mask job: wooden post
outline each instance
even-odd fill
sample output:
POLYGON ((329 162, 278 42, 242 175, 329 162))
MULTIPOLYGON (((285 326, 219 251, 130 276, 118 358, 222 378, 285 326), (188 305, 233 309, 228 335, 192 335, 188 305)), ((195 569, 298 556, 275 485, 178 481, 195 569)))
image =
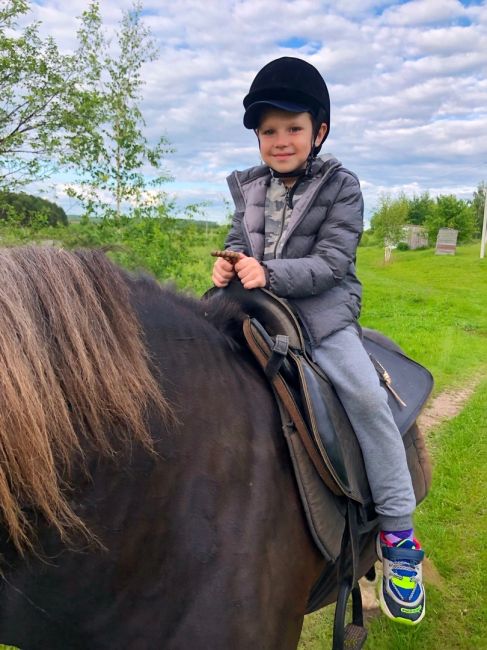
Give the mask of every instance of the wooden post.
POLYGON ((487 231, 487 188, 485 188, 484 193, 484 208, 483 223, 481 241, 480 256, 481 260, 485 255, 485 250, 487 231))

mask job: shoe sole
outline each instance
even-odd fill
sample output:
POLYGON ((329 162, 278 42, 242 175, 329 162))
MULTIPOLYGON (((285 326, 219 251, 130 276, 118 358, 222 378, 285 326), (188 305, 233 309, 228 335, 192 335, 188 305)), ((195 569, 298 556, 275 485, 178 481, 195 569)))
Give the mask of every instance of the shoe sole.
POLYGON ((423 596, 423 608, 420 616, 415 620, 408 619, 394 616, 390 611, 387 605, 383 596, 383 583, 379 583, 379 602, 381 610, 389 619, 397 623, 412 626, 419 624, 423 619, 425 615, 426 609, 426 596, 424 592, 423 596))

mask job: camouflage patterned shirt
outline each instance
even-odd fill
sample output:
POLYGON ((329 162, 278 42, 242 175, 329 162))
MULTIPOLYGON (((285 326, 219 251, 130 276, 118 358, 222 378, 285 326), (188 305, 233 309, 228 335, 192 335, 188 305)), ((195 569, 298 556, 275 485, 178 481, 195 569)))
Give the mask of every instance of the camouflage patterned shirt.
MULTIPOLYGON (((263 260, 265 261, 281 257, 282 251, 282 244, 284 237, 292 211, 288 204, 288 198, 291 188, 287 188, 281 179, 272 177, 266 194, 264 215, 265 223, 265 244, 263 260)), ((299 181, 293 196, 292 204, 295 205, 306 189, 309 179, 303 178, 299 181)))

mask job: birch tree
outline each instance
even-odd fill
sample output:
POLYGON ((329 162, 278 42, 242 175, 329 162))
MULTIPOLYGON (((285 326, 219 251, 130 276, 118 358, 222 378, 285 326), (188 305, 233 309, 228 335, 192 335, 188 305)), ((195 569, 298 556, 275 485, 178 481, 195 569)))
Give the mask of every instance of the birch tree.
POLYGON ((4 0, 0 5, 0 190, 11 190, 37 179, 47 176, 51 173, 59 152, 63 145, 66 121, 77 85, 78 66, 74 56, 61 54, 53 38, 42 39, 39 34, 39 24, 34 22, 23 29, 19 29, 19 20, 29 12, 29 3, 25 0, 4 0))
POLYGON ((95 0, 81 16, 81 26, 78 32, 79 48, 76 57, 86 72, 83 87, 85 92, 77 111, 78 119, 73 119, 71 145, 64 162, 78 175, 79 183, 71 187, 70 194, 82 202, 88 215, 101 214, 119 218, 127 207, 139 214, 152 214, 166 208, 166 201, 161 187, 170 177, 160 168, 164 157, 171 151, 165 136, 159 136, 154 143, 150 143, 145 133, 146 125, 140 105, 144 82, 142 74, 144 64, 155 59, 157 52, 149 30, 141 19, 142 6, 138 3, 124 13, 113 41, 109 40, 104 32, 99 3, 95 0))
POLYGON ((384 257, 386 262, 390 261, 392 247, 398 243, 403 236, 404 231, 404 227, 407 221, 409 208, 407 199, 403 194, 394 199, 390 194, 382 194, 379 199, 379 204, 371 219, 371 228, 376 239, 384 245, 384 257))

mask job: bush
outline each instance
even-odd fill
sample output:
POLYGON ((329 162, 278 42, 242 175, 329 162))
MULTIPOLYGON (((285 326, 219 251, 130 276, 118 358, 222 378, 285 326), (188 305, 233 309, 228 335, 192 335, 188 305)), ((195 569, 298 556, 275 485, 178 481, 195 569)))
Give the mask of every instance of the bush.
POLYGON ((373 233, 369 230, 367 230, 362 233, 361 239, 359 245, 363 247, 372 246, 376 245, 376 242, 374 238, 373 233))
POLYGON ((400 251, 406 251, 410 249, 409 245, 405 242, 399 242, 396 247, 397 250, 400 251))

